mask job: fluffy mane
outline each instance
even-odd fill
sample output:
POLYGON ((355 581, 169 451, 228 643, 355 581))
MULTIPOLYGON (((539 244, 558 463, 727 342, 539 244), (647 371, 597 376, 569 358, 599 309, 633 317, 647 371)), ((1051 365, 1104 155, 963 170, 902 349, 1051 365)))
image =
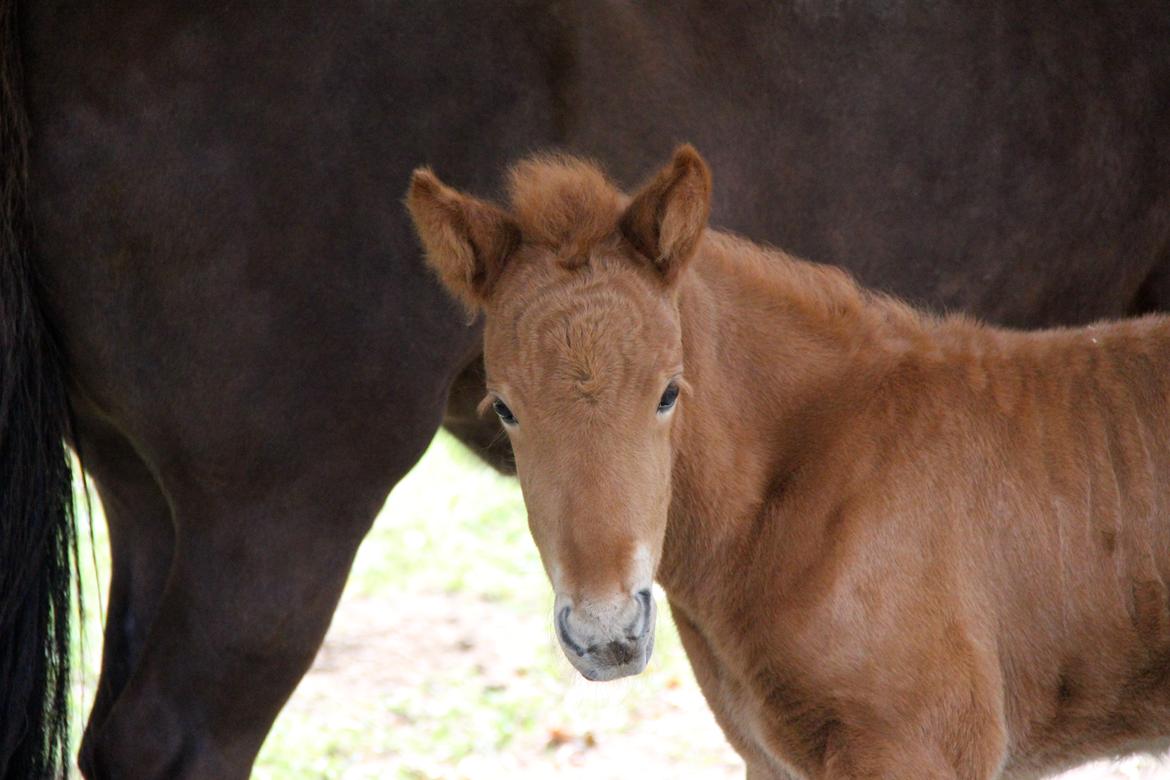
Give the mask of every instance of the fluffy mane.
POLYGON ((511 210, 525 238, 554 248, 566 263, 577 265, 587 261, 589 249, 615 231, 623 209, 628 199, 606 176, 595 162, 558 154, 539 154, 521 161, 509 170, 508 188, 511 210))

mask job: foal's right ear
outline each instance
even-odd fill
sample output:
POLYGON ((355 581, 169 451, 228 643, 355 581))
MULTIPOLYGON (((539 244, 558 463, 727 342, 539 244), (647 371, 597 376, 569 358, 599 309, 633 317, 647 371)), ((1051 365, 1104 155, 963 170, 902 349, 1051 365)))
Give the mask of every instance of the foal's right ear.
POLYGON ((500 208, 447 187, 427 167, 414 170, 406 200, 407 206, 424 249, 427 261, 445 287, 474 315, 487 300, 508 256, 520 243, 520 230, 513 220, 500 208))

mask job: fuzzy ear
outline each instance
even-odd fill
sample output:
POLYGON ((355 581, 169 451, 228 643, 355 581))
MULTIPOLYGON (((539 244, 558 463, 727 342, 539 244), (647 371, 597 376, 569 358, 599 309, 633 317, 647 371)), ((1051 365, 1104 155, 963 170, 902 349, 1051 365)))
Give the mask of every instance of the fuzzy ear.
POLYGON ((691 145, 684 145, 677 148, 670 163, 634 196, 621 220, 621 231, 639 252, 652 260, 668 284, 672 284, 686 263, 695 252, 707 223, 710 209, 711 177, 705 161, 691 145))
POLYGON ((474 315, 486 302, 508 256, 520 243, 520 230, 513 220, 500 208, 447 187, 427 167, 414 170, 406 200, 407 206, 424 249, 428 263, 448 290, 474 315))

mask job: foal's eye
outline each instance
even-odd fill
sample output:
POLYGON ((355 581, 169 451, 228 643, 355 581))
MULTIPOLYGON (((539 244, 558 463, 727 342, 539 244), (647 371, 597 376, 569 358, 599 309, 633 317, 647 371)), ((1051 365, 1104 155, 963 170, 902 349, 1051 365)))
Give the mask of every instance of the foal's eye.
POLYGON ((516 425, 518 421, 513 413, 510 409, 503 401, 496 399, 492 405, 493 410, 505 425, 516 425))
POLYGON ((662 414, 670 410, 676 403, 679 393, 679 386, 672 381, 667 387, 661 397, 657 409, 658 413, 662 414))

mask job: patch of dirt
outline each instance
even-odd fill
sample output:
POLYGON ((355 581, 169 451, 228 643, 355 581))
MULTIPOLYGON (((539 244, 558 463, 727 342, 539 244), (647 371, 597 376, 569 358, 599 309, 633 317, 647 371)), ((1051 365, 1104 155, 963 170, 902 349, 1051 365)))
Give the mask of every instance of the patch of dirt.
POLYGON ((435 676, 469 664, 488 670, 504 666, 503 659, 509 652, 508 644, 530 627, 510 610, 491 603, 454 595, 413 593, 391 604, 381 599, 344 599, 335 615, 327 637, 310 672, 297 691, 325 699, 355 700, 404 686, 416 685, 420 679, 435 676))

